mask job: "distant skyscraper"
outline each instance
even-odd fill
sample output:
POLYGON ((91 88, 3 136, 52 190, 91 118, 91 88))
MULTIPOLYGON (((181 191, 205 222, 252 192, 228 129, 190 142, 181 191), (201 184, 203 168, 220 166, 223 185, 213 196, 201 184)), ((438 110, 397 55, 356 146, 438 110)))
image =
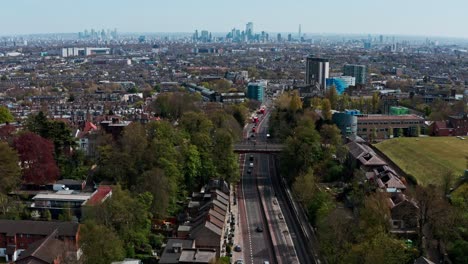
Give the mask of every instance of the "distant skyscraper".
POLYGON ((302 34, 301 31, 301 24, 299 24, 298 36, 298 40, 301 41, 302 34))
POLYGON ((292 40, 292 35, 290 34, 288 34, 288 42, 291 42, 292 40))
POLYGON ((210 34, 209 31, 205 30, 202 30, 201 32, 201 36, 200 38, 202 42, 208 42, 210 38, 210 34))
POLYGON ((321 89, 324 90, 326 89, 326 80, 329 76, 329 60, 327 59, 314 57, 312 56, 308 56, 306 62, 306 78, 305 80, 306 84, 312 84, 317 83, 319 84, 321 89))
POLYGON ((280 33, 278 33, 277 36, 277 41, 280 42, 282 41, 282 37, 280 33))
POLYGON ((366 84, 367 71, 366 66, 362 65, 345 64, 343 68, 343 74, 346 76, 351 76, 356 78, 355 83, 363 85, 366 84))
POLYGON ((246 25, 246 30, 245 32, 248 40, 252 39, 254 35, 253 22, 248 22, 246 25))
POLYGON ((380 44, 383 44, 383 35, 380 35, 379 40, 380 44))

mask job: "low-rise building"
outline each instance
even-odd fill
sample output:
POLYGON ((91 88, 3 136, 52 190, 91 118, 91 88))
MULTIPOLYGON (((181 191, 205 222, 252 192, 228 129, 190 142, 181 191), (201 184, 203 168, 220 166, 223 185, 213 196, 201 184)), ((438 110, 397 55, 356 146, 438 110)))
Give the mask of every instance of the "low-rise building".
MULTIPOLYGON (((80 258, 81 252, 78 245, 79 233, 79 224, 74 222, 57 222, 39 221, 17 220, 0 220, 0 257, 5 257, 7 262, 15 261, 19 259, 25 260, 28 255, 28 259, 39 258, 39 252, 30 248, 34 248, 38 249, 42 246, 51 250, 48 254, 47 258, 52 260, 52 262, 34 262, 37 263, 54 263, 53 261, 63 255, 69 254, 76 259, 80 258)), ((29 262, 20 262, 24 264, 29 262)))
POLYGON ((409 136, 413 135, 419 126, 419 129, 424 126, 424 118, 413 114, 405 115, 375 115, 359 115, 358 118, 357 131, 357 135, 367 140, 371 139, 375 140, 379 140, 391 138, 394 136, 409 136), (400 128, 403 134, 404 135, 398 135, 400 128))

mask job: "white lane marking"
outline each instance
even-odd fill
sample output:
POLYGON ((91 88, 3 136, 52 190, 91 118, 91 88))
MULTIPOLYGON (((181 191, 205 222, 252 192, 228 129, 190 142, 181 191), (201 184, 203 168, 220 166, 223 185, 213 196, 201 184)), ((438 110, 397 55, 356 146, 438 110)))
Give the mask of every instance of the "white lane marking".
MULTIPOLYGON (((245 195, 244 180, 242 180, 242 190, 243 196, 242 194, 244 206, 244 211, 246 215, 247 224, 247 228, 249 240, 249 244, 251 263, 253 264, 253 252, 251 238, 251 234, 249 220, 249 215, 247 212, 247 208, 245 195)), ((246 158, 243 163, 245 167, 246 166, 247 160, 246 158)), ((245 175, 243 170, 242 173, 242 178, 245 178, 245 175)))

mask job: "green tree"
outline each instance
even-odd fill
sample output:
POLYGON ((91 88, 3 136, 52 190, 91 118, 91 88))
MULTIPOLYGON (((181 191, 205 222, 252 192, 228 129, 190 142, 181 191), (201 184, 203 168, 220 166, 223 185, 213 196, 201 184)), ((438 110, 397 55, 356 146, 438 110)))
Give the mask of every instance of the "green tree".
POLYGON ((397 131, 397 137, 404 137, 404 132, 402 128, 398 128, 397 131))
POLYGON ((0 193, 7 194, 18 186, 21 181, 21 173, 19 165, 19 160, 17 152, 13 149, 5 142, 0 142, 0 193))
POLYGON ((152 194, 153 199, 152 204, 150 210, 153 214, 153 215, 159 219, 161 219, 169 215, 172 212, 169 212, 171 207, 174 208, 177 200, 177 195, 178 187, 177 182, 173 179, 167 177, 162 169, 154 168, 142 174, 142 176, 138 188, 141 191, 146 191, 152 194))
POLYGON ((50 221, 52 220, 52 216, 50 210, 47 209, 43 211, 42 214, 42 218, 46 220, 46 221, 50 221))
POLYGON ((123 242, 112 229, 100 224, 98 224, 92 221, 87 221, 80 227, 80 246, 83 251, 83 261, 87 264, 106 264, 115 261, 122 260, 125 256, 124 246, 123 242))
POLYGON ((300 110, 302 110, 302 102, 299 96, 297 91, 296 91, 292 94, 289 106, 290 111, 292 111, 294 113, 300 110))
POLYGON ((331 120, 332 118, 331 108, 331 104, 329 100, 329 99, 326 98, 322 100, 322 104, 321 106, 323 118, 326 120, 331 120))
POLYGON ((199 179, 201 171, 202 163, 201 164, 200 154, 197 149, 195 145, 190 144, 183 148, 183 152, 182 154, 184 158, 183 168, 182 168, 184 176, 184 180, 187 190, 191 190, 188 188, 194 188, 195 184, 199 184, 199 179))
POLYGON ((0 124, 7 123, 7 122, 10 123, 14 121, 14 117, 13 116, 7 107, 1 106, 0 107, 0 124))
POLYGON ((374 94, 373 92, 372 99, 372 113, 376 114, 378 112, 379 108, 380 98, 378 93, 376 91, 374 94))
POLYGON ((421 133, 421 129, 419 125, 417 125, 414 129, 414 135, 415 137, 419 137, 421 133))
POLYGON ((124 243, 125 248, 128 253, 134 250, 142 250, 148 247, 148 237, 150 233, 151 222, 152 214, 150 213, 153 197, 149 192, 145 192, 136 194, 132 194, 128 191, 121 189, 119 184, 112 189, 112 199, 108 199, 103 203, 99 205, 85 208, 85 212, 86 220, 95 220, 97 224, 104 225, 108 228, 114 230, 118 236, 124 243))
POLYGON ((334 85, 330 87, 325 94, 325 98, 329 100, 331 108, 332 109, 336 110, 338 106, 338 102, 339 96, 337 92, 336 88, 334 85))
POLYGON ((404 241, 396 239, 383 232, 375 233, 372 238, 364 241, 352 247, 346 259, 346 263, 356 263, 370 264, 377 263, 392 264, 413 263, 418 253, 415 249, 407 248, 404 241))
POLYGON ((317 181, 315 177, 312 169, 311 169, 306 173, 304 173, 297 177, 294 182, 292 186, 293 192, 298 201, 305 205, 311 203, 317 190, 317 181))
POLYGON ((312 110, 316 110, 320 109, 322 104, 322 100, 318 97, 313 97, 311 101, 311 106, 312 110))
POLYGON ((213 141, 214 145, 212 159, 213 157, 213 162, 216 166, 217 177, 221 178, 230 182, 234 182, 238 181, 239 177, 238 163, 237 158, 233 150, 233 141, 232 137, 230 133, 224 129, 217 129, 213 136, 214 136, 213 141))

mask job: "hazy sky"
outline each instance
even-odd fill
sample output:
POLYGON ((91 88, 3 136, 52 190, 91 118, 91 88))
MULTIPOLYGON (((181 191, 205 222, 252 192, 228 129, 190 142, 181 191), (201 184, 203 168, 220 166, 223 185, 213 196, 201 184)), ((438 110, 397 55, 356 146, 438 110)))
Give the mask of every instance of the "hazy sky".
POLYGON ((244 29, 247 22, 253 21, 255 33, 262 30, 269 32, 298 32, 298 24, 302 24, 302 33, 348 33, 447 36, 468 38, 468 0, 283 0, 143 0, 0 0, 0 35, 10 34, 76 32, 92 28, 98 29, 117 28, 119 32, 191 32, 197 29, 206 29, 213 32, 227 32, 234 27, 244 29))

